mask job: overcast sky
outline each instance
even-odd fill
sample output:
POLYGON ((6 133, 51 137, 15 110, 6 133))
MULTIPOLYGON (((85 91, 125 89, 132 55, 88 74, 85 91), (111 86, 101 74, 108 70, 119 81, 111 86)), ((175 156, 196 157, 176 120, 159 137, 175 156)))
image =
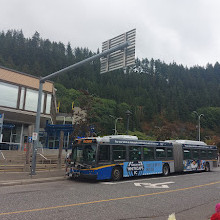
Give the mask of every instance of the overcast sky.
POLYGON ((219 60, 220 54, 220 0, 35 0, 0 0, 0 31, 6 31, 10 29, 14 29, 18 30, 22 29, 25 37, 31 37, 37 30, 43 39, 49 39, 52 41, 61 42, 66 45, 69 41, 72 47, 86 47, 95 52, 101 47, 102 42, 116 36, 135 28, 137 29, 136 38, 136 57, 140 58, 159 59, 168 63, 173 62, 189 66, 199 65, 204 66, 208 63, 214 63, 219 60))

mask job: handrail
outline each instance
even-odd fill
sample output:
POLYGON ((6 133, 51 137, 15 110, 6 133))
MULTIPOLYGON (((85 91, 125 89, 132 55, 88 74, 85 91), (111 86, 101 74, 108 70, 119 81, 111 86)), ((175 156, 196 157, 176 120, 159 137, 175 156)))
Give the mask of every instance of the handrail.
POLYGON ((0 152, 4 160, 6 160, 6 159, 2 151, 0 149, 0 152))
MULTIPOLYGON (((51 164, 51 159, 46 158, 43 154, 39 153, 36 154, 39 154, 43 159, 48 160, 50 161, 49 172, 50 170, 51 164)), ((43 161, 42 159, 42 163, 43 165, 43 161)))
POLYGON ((0 150, 1 155, 4 160, 4 173, 6 169, 6 162, 7 160, 4 155, 2 151, 0 150))

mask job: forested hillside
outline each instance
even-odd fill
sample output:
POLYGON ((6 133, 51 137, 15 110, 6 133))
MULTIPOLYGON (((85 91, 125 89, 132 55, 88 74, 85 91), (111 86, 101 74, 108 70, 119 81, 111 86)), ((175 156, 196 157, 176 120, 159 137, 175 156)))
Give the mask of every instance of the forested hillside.
MULTIPOLYGON (((91 100, 83 103, 90 103, 90 123, 94 123, 100 131, 100 133, 107 133, 111 132, 114 123, 108 114, 124 118, 123 122, 119 122, 119 128, 120 132, 125 132, 126 126, 126 117, 125 112, 128 108, 132 113, 131 130, 135 130, 144 131, 147 135, 162 139, 171 138, 196 138, 196 116, 192 111, 196 111, 205 115, 201 120, 202 133, 201 137, 207 140, 220 137, 220 65, 217 61, 214 65, 209 64, 205 67, 196 66, 188 68, 174 63, 167 64, 162 61, 144 58, 145 59, 136 59, 136 66, 129 69, 126 74, 121 70, 115 71, 100 75, 100 64, 99 60, 80 68, 53 79, 55 81, 57 89, 57 97, 61 104, 61 111, 67 112, 71 110, 71 103, 74 101, 83 108, 82 100, 87 99, 91 100)), ((38 76, 44 76, 70 65, 78 62, 97 53, 91 51, 87 48, 72 48, 70 44, 66 45, 60 42, 52 42, 48 39, 42 39, 37 31, 32 38, 25 38, 22 31, 9 31, 0 33, 0 65, 20 71, 38 76)))

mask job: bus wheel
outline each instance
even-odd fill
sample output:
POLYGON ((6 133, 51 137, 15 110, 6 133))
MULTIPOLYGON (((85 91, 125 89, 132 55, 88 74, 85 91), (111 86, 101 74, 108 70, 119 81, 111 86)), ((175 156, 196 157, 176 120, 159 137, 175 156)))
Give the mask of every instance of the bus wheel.
POLYGON ((163 174, 164 176, 168 176, 170 173, 170 169, 168 164, 164 164, 163 167, 163 174))
POLYGON ((112 180, 115 181, 120 181, 118 180, 122 179, 122 168, 117 166, 118 167, 114 167, 112 171, 112 180))
POLYGON ((205 164, 205 170, 206 172, 210 172, 210 166, 208 162, 205 164))

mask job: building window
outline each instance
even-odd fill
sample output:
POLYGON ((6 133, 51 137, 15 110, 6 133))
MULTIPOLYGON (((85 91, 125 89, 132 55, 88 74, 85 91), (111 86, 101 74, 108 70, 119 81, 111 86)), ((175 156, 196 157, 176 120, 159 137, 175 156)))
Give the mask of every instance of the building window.
POLYGON ((18 86, 13 85, 1 82, 0 83, 0 95, 1 93, 0 100, 0 105, 3 106, 15 108, 17 107, 18 88, 18 86))
POLYGON ((24 101, 25 89, 26 88, 22 87, 21 90, 20 100, 19 109, 23 109, 24 101))
MULTIPOLYGON (((38 99, 38 91, 33 90, 29 89, 27 89, 26 94, 25 106, 25 110, 32 111, 36 112, 37 111, 38 99)), ((41 110, 41 112, 43 112, 44 102, 44 92, 42 95, 41 110)))
POLYGON ((51 102, 51 95, 49 94, 47 94, 46 108, 46 114, 50 114, 51 102))

